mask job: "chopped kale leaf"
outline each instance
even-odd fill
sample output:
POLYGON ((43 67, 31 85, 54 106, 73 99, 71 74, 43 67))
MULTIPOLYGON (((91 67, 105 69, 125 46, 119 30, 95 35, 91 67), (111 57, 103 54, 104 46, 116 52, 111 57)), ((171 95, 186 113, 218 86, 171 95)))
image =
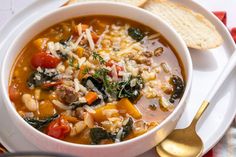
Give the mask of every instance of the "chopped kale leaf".
POLYGON ((90 135, 92 142, 92 144, 99 144, 102 140, 106 139, 110 139, 110 136, 108 132, 102 128, 96 127, 98 128, 94 128, 90 129, 90 135))
POLYGON ((70 104, 68 105, 70 106, 72 110, 74 110, 80 107, 82 107, 88 104, 86 103, 82 103, 78 101, 74 102, 73 102, 70 104))
POLYGON ((25 121, 32 126, 37 129, 40 130, 44 127, 46 126, 51 122, 59 117, 59 116, 60 115, 56 114, 52 116, 41 120, 39 120, 31 118, 24 118, 25 121))
POLYGON ((123 127, 123 135, 121 139, 121 140, 125 140, 123 139, 125 138, 132 132, 133 126, 133 120, 130 116, 128 119, 128 121, 123 127))
POLYGON ((128 30, 128 35, 132 37, 132 39, 133 39, 139 42, 140 41, 144 38, 144 34, 143 33, 139 28, 130 27, 128 30))
POLYGON ((62 60, 65 61, 68 59, 68 55, 63 53, 59 51, 57 51, 57 53, 62 60))
POLYGON ((128 81, 119 82, 118 85, 118 90, 119 92, 117 97, 120 99, 123 98, 129 98, 129 100, 133 102, 134 101, 140 96, 140 91, 144 86, 144 85, 143 81, 141 77, 130 77, 128 81), (132 80, 134 80, 134 78, 136 82, 135 85, 132 86, 131 83, 132 80))
POLYGON ((172 103, 174 103, 176 99, 180 99, 182 97, 184 90, 185 86, 183 81, 179 76, 173 75, 170 80, 170 84, 172 84, 173 88, 174 88, 173 93, 172 92, 170 99, 168 100, 172 103))
MULTIPOLYGON (((105 100, 105 103, 108 99, 108 96, 105 91, 105 88, 104 88, 102 80, 100 80, 100 79, 89 76, 90 77, 86 77, 88 78, 82 80, 82 85, 92 90, 94 88, 90 86, 93 86, 102 94, 104 102, 105 100)), ((97 103, 96 101, 95 104, 97 103)), ((99 99, 98 100, 99 102, 99 99)))
POLYGON ((122 125, 122 128, 116 133, 112 133, 108 132, 102 128, 98 128, 100 127, 90 129, 90 135, 92 142, 92 144, 99 144, 102 140, 106 139, 114 141, 119 140, 117 141, 122 141, 132 132, 133 128, 133 119, 130 117, 124 121, 122 125))
POLYGON ((33 87, 38 87, 40 86, 47 81, 51 81, 55 79, 54 78, 59 74, 55 71, 51 72, 53 71, 48 72, 47 69, 42 69, 42 71, 41 72, 37 71, 32 72, 27 81, 27 83, 28 87, 32 88, 33 87))
POLYGON ((72 40, 73 36, 68 37, 66 40, 60 40, 59 43, 63 45, 65 47, 67 47, 69 42, 72 40))
POLYGON ((115 82, 108 79, 108 76, 109 72, 107 69, 103 68, 100 69, 98 69, 93 76, 94 78, 99 79, 101 80, 106 92, 110 94, 114 99, 129 98, 132 102, 136 100, 140 95, 140 90, 145 86, 141 77, 131 77, 126 81, 115 82), (131 81, 136 83, 131 85, 131 81))

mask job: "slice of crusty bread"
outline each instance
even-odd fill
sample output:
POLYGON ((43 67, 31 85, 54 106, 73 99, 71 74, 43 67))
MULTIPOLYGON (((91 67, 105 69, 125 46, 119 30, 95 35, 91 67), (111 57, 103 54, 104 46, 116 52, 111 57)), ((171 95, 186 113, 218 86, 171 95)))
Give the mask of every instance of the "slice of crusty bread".
POLYGON ((122 2, 130 4, 135 6, 139 6, 139 7, 144 5, 145 4, 147 0, 69 0, 72 2, 70 3, 80 2, 95 1, 103 1, 118 2, 122 2))
POLYGON ((144 9, 148 10, 154 13, 175 28, 175 29, 182 37, 185 41, 188 47, 198 49, 208 49, 217 47, 221 45, 223 41, 223 40, 221 36, 216 29, 213 24, 202 15, 193 11, 186 7, 180 4, 174 3, 168 0, 150 0, 144 5, 144 9))

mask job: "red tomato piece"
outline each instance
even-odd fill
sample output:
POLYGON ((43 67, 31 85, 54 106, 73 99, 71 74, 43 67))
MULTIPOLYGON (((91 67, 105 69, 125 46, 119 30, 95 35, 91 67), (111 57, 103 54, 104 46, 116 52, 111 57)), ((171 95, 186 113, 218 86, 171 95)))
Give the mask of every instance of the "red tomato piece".
POLYGON ((12 101, 17 99, 20 98, 20 93, 16 87, 14 86, 16 85, 13 85, 9 86, 9 96, 11 101, 12 99, 12 101))
POLYGON ((33 55, 31 59, 31 65, 35 68, 39 67, 46 68, 54 68, 59 64, 61 60, 60 59, 53 56, 45 52, 41 52, 33 54, 33 55))
POLYGON ((214 12, 213 13, 225 24, 223 25, 227 25, 227 13, 224 11, 216 11, 214 12))
POLYGON ((231 29, 231 34, 236 44, 236 27, 235 27, 231 29))
POLYGON ((64 119, 61 117, 55 120, 50 123, 47 129, 47 134, 52 137, 59 139, 64 139, 65 137, 70 131, 71 130, 69 125, 68 121, 64 119))

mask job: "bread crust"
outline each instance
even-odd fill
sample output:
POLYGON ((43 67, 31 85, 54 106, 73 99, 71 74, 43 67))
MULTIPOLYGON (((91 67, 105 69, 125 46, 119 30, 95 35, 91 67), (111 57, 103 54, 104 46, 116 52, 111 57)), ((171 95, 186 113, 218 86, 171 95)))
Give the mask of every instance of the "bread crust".
POLYGON ((190 9, 180 4, 172 2, 168 0, 150 0, 144 5, 144 9, 148 10, 157 15, 169 24, 179 33, 186 43, 188 47, 202 50, 207 49, 215 48, 219 46, 223 43, 223 39, 212 23, 206 18, 201 14, 193 11, 190 9))

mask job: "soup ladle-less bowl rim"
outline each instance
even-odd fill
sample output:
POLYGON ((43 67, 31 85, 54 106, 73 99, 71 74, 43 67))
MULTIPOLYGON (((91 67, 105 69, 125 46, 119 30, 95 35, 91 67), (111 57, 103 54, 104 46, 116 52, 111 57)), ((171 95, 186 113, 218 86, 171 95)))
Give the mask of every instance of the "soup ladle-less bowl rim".
POLYGON ((230 59, 220 75, 216 81, 214 85, 205 99, 202 104, 195 116, 190 126, 184 129, 177 129, 172 132, 167 138, 158 145, 157 144, 156 150, 158 154, 162 157, 199 157, 202 155, 203 149, 204 148, 203 143, 200 137, 197 135, 196 130, 196 125, 202 115, 209 105, 211 101, 221 86, 232 71, 235 68, 236 64, 236 52, 235 50, 230 59))

